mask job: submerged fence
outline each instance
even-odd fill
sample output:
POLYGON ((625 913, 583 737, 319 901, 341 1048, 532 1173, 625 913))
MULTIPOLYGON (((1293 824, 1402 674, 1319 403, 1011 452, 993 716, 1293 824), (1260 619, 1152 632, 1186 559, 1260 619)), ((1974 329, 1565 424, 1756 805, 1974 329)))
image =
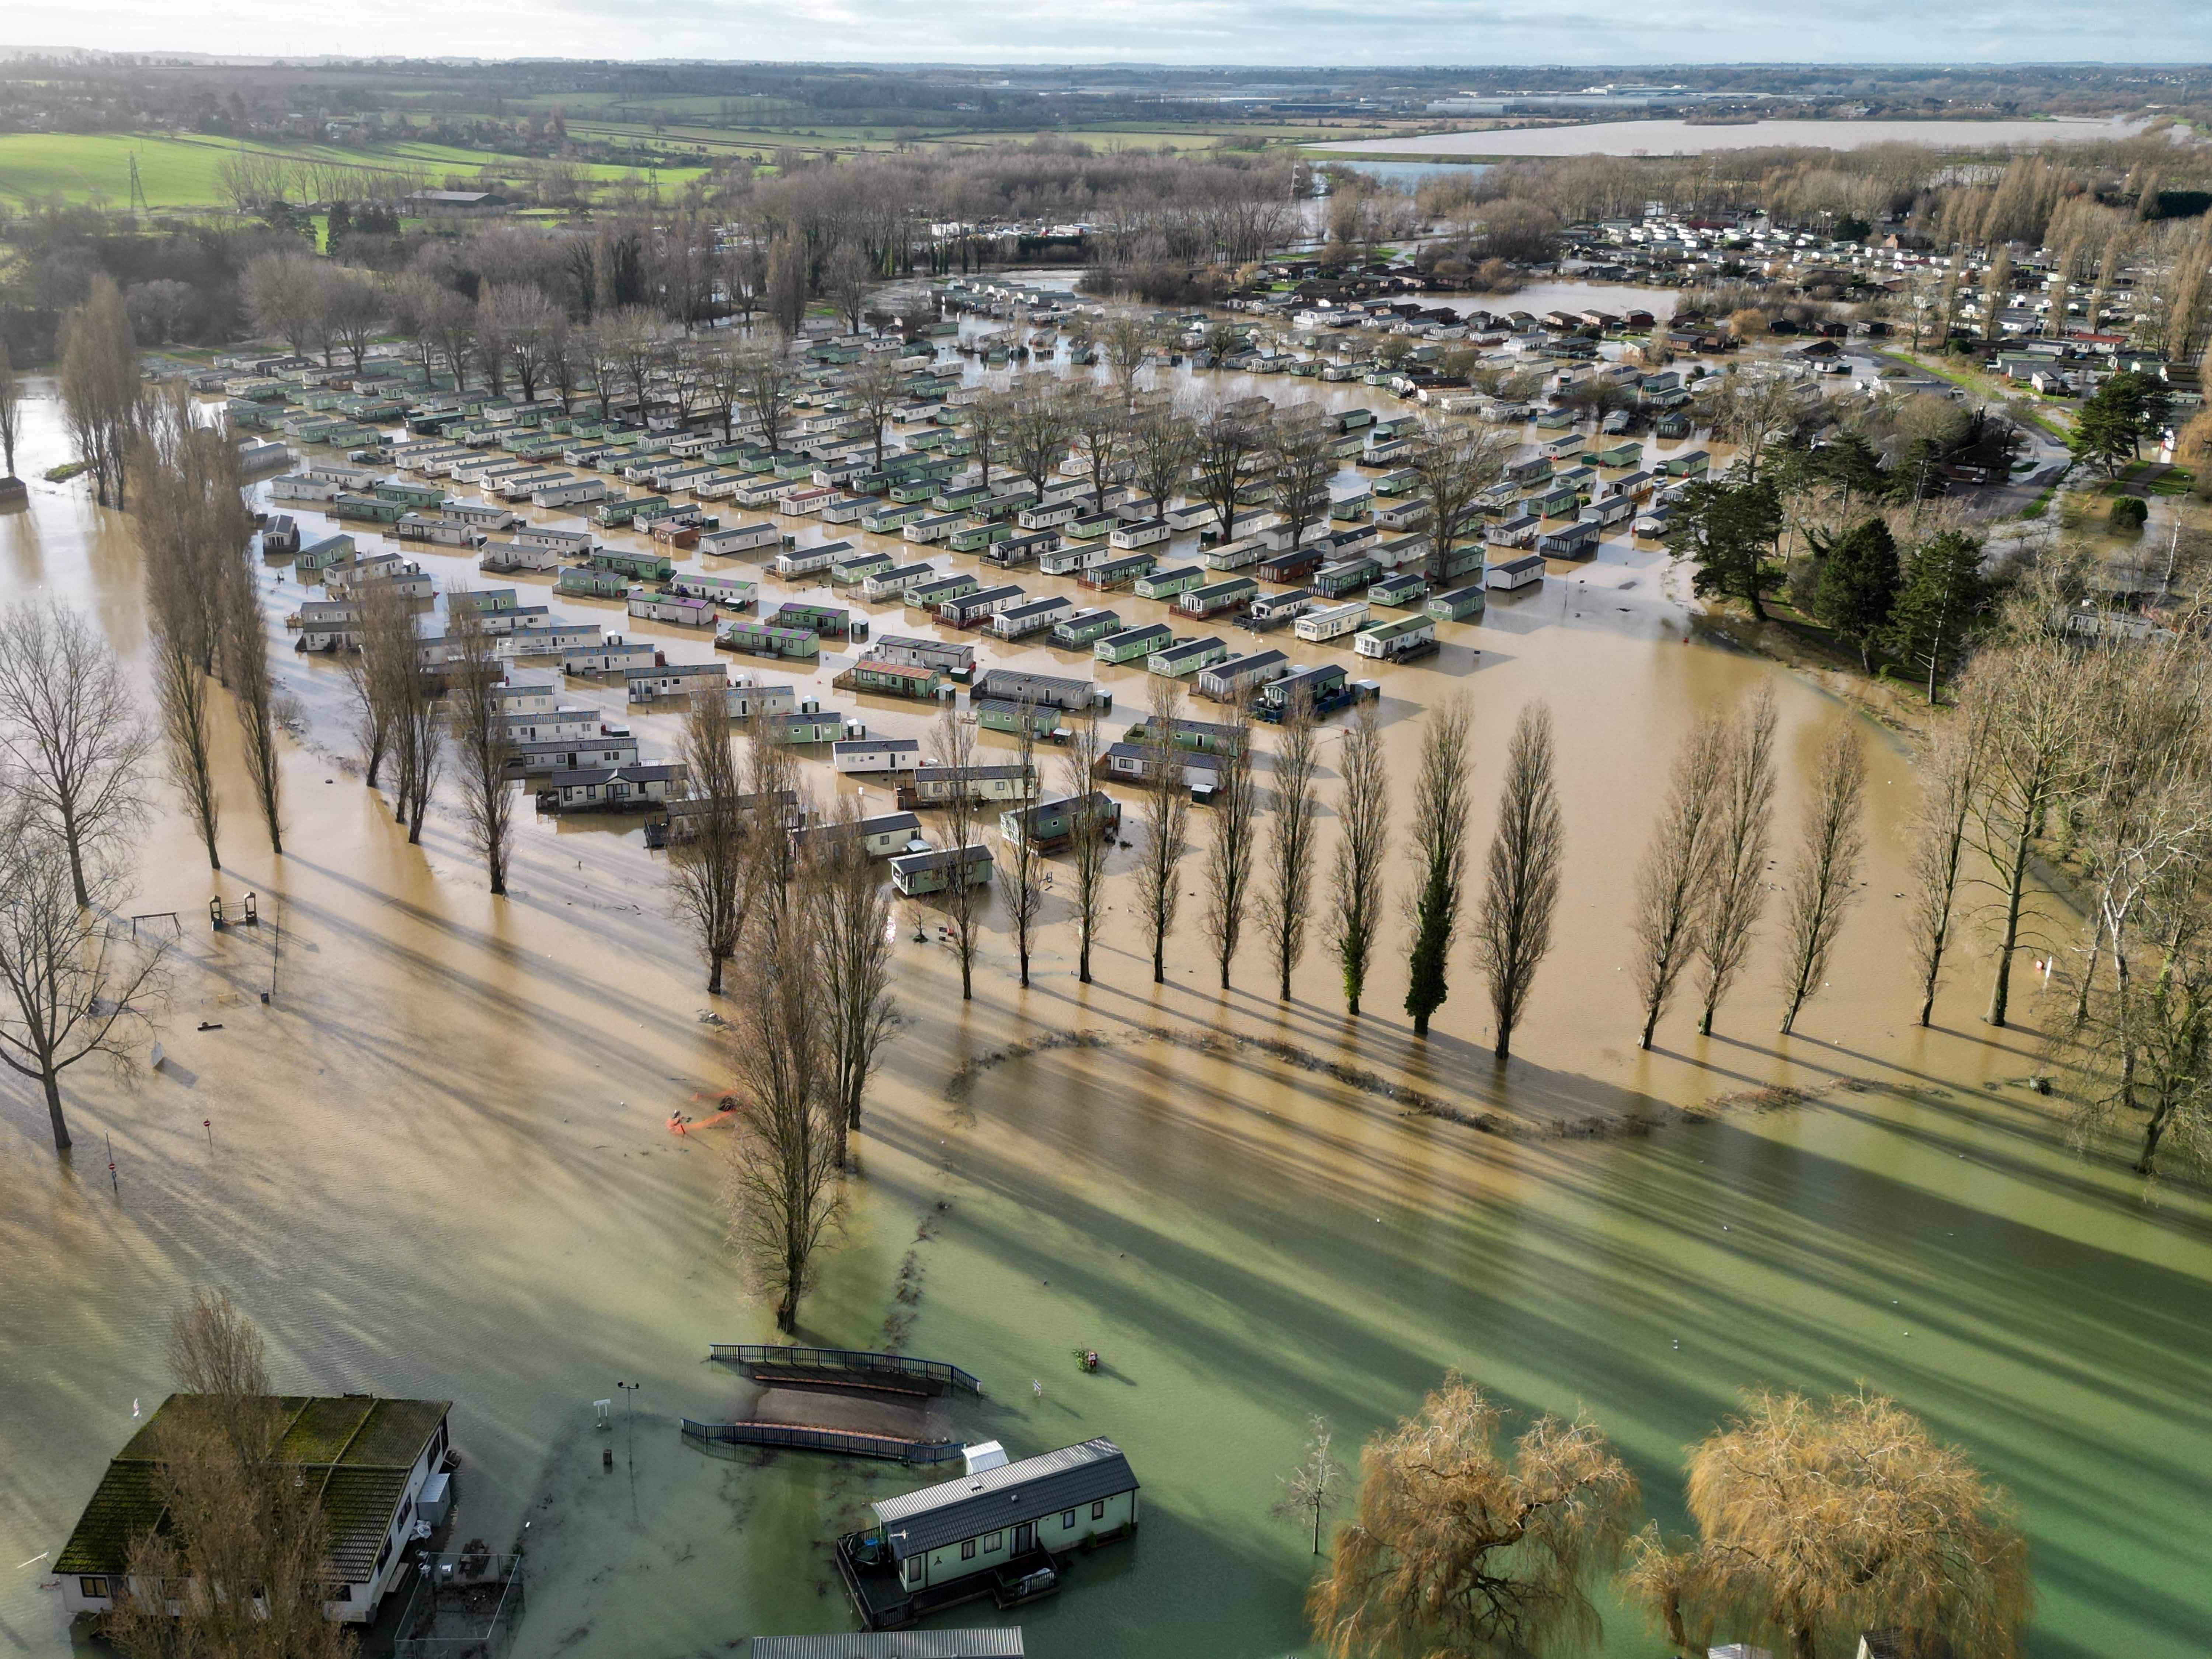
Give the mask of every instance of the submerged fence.
POLYGON ((959 1389, 981 1396, 980 1382, 971 1373, 948 1363, 886 1352, 793 1346, 711 1343, 709 1358, 750 1369, 785 1370, 926 1383, 934 1390, 959 1389))
POLYGON ((890 1437, 787 1425, 756 1422, 703 1423, 686 1418, 680 1419, 683 1434, 709 1443, 813 1450, 917 1465, 929 1465, 958 1459, 965 1449, 960 1441, 924 1442, 890 1437))

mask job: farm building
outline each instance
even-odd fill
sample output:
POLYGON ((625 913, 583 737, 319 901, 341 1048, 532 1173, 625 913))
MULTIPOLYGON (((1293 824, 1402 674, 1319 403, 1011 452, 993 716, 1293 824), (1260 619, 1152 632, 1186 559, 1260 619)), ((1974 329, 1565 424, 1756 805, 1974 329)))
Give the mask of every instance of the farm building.
MULTIPOLYGON (((441 1519, 447 1504, 448 1401, 352 1396, 280 1397, 265 1402, 283 1426, 274 1458, 315 1484, 328 1524, 327 1558, 337 1594, 322 1609, 331 1621, 363 1625, 374 1619, 381 1599, 401 1575, 416 1518, 441 1519)), ((54 1563, 65 1612, 105 1613, 128 1587, 128 1557, 134 1539, 155 1528, 163 1516, 161 1437, 197 1410, 201 1396, 173 1394, 161 1404, 113 1459, 54 1563)))

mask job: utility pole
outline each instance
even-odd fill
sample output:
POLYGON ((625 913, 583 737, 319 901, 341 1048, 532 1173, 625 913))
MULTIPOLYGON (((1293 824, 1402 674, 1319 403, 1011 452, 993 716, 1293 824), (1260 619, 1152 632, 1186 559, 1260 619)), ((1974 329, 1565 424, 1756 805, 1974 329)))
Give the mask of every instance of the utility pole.
POLYGON ((635 1473, 635 1395, 642 1387, 641 1382, 618 1381, 617 1388, 623 1392, 626 1401, 626 1419, 628 1429, 627 1467, 633 1505, 634 1524, 638 1519, 635 1473))

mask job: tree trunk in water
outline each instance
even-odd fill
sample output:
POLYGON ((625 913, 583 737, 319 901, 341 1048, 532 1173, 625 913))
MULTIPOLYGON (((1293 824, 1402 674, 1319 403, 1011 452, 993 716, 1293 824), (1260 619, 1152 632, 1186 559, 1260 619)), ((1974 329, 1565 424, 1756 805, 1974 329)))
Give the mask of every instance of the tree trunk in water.
POLYGON ((708 994, 711 996, 721 995, 725 957, 720 951, 711 951, 709 954, 709 969, 707 984, 708 994))
POLYGON ((1021 988, 1030 988, 1030 954, 1025 946, 1018 953, 1018 983, 1021 988))
POLYGON ((1425 1012, 1414 1016, 1412 1030, 1413 1036, 1425 1038, 1428 1035, 1429 1023, 1429 1017, 1425 1012))
POLYGON ((58 1075, 49 1073, 42 1079, 57 1150, 65 1152, 71 1147, 72 1142, 67 1127, 58 1083, 58 1075))
POLYGON ((2153 1110, 2145 1127, 2141 1154, 2132 1169, 2139 1175, 2148 1176, 2153 1173, 2155 1155, 2166 1126, 2170 1112, 2170 1102, 2163 1098, 2153 1110))
POLYGON ((1495 1060, 1502 1063, 1510 1059, 1511 1030, 1510 1026, 1501 1026, 1495 1042, 1493 1050, 1495 1060))
POLYGON ((971 963, 967 956, 963 954, 961 962, 962 994, 963 1002, 972 1000, 972 983, 971 963))
POLYGON ((1091 939, 1086 929, 1080 940, 1079 959, 1079 980, 1080 983, 1088 984, 1091 982, 1091 939))
POLYGON ((1164 983, 1164 942, 1156 943, 1152 959, 1153 983, 1164 983))
POLYGON ((775 1313, 776 1328, 787 1334, 794 1334, 796 1331, 795 1314, 796 1310, 796 1300, 787 1294, 779 1302, 775 1313))
POLYGON ((2024 811, 2008 881, 2005 915, 1986 1023, 2002 1029, 2007 1024, 2011 959, 2017 945, 2021 909, 2024 896, 2024 881, 2035 814, 2024 811))
POLYGON ((1657 1005, 1655 1001, 1647 1010, 1647 1017, 1640 1036, 1638 1047, 1644 1051, 1650 1050, 1653 1042, 1659 1011, 1657 1005))

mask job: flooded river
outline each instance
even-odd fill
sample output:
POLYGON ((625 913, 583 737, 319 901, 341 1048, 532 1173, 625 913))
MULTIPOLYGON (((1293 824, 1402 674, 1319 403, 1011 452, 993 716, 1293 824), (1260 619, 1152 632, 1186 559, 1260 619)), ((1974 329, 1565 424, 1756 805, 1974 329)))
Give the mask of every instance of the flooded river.
MULTIPOLYGON (((2033 1030, 1984 1037, 1978 957, 1944 994, 1933 1032, 1911 1027, 1897 832, 1915 786, 1905 750, 1871 726, 1872 860, 1827 988, 1782 1042, 1771 933, 1710 1042, 1679 1009, 1638 1054, 1622 917, 1668 751, 1695 714, 1772 684, 1784 713, 1785 848, 1804 768, 1839 707, 1811 687, 1699 635, 1659 552, 1611 543, 1599 557, 1445 633, 1440 657, 1382 674, 1390 757, 1405 787, 1423 703, 1458 687, 1474 697, 1483 837, 1507 732, 1524 699, 1547 698, 1558 719, 1570 852, 1559 936, 1509 1069, 1492 1066, 1480 990, 1462 945, 1432 1039, 1411 1042, 1395 933, 1355 1027, 1317 951, 1278 1006, 1254 952, 1219 994, 1188 902, 1168 987, 1152 986, 1121 875, 1097 985, 1078 986, 1063 904, 1051 902, 1034 988, 1018 992, 996 905, 972 1007, 958 1004, 955 966, 902 907, 896 984, 908 1022, 885 1059, 845 1235, 802 1319, 805 1340, 901 1347, 965 1365, 988 1390, 951 1425, 1024 1456, 1098 1433, 1120 1442, 1146 1489, 1142 1534, 1077 1564, 1066 1592, 1024 1614, 1036 1654, 1261 1659, 1302 1648, 1307 1540, 1267 1510, 1316 1412, 1348 1449, 1456 1366, 1519 1408, 1591 1411, 1634 1461, 1656 1516, 1678 1522, 1680 1455, 1747 1384, 1887 1390, 1970 1451, 2018 1498, 2041 1595, 2031 1653, 2181 1659, 2212 1650, 2204 1564, 2212 1555, 2212 1213, 2191 1190, 2145 1194, 2112 1160, 2076 1158, 2029 1091, 2033 1030), (1502 1135, 1421 1117, 1284 1056, 1328 1054, 1508 1120, 1502 1135), (1762 1110, 1748 1097, 1774 1084, 1819 1089, 1815 1104, 1762 1110), (1193 1045, 1221 1030, 1256 1042, 1215 1053, 1193 1045)), ((147 836, 139 908, 181 919, 165 1068, 128 1091, 87 1070, 65 1085, 79 1149, 58 1164, 33 1093, 0 1089, 0 1654, 58 1655, 70 1641, 43 1566, 162 1376, 163 1327, 190 1285, 227 1285, 267 1332, 283 1386, 452 1398, 462 1468, 454 1539, 524 1537, 532 1563, 525 1659, 678 1659, 760 1634, 850 1626, 823 1542, 909 1476, 803 1455, 715 1457, 680 1443, 672 1419, 729 1413, 741 1390, 703 1358, 708 1341, 765 1339, 769 1322, 719 1244, 714 1133, 671 1136, 669 1112, 707 1107, 724 1079, 696 966, 663 910, 655 863, 627 820, 525 820, 509 901, 492 902, 449 815, 412 849, 344 763, 338 671, 285 650, 278 665, 305 707, 308 741, 288 751, 288 857, 270 859, 226 734, 225 874, 211 878, 173 815, 147 836), (273 927, 210 934, 206 902, 251 889, 273 927), (596 1431, 591 1403, 636 1382, 635 1418, 596 1431)), ((35 483, 30 511, 0 520, 0 589, 88 605, 128 657, 143 650, 135 555, 125 527, 70 487, 35 483)), ((880 732, 919 733, 919 712, 830 692, 826 655, 813 687, 880 732)), ((566 599, 558 606, 702 659, 706 642, 566 599)), ((60 457, 50 406, 38 406, 25 473, 60 457)), ((1654 1650, 1633 1614, 1613 1613, 1606 1652, 1654 1650)), ((1124 719, 1141 714, 1143 675, 1105 669, 1124 719)), ((650 759, 673 746, 672 714, 637 720, 650 759)), ((1075 658, 1040 647, 999 658, 1078 672, 1075 658)), ((473 578, 469 561, 410 550, 448 581, 473 578)), ((622 694, 572 681, 569 698, 615 708, 622 694)), ((279 617, 302 596, 288 574, 270 598, 279 617)))
POLYGON ((2126 138, 2144 125, 2139 117, 1939 121, 1773 119, 1716 125, 1672 118, 1601 120, 1579 125, 1473 131, 1309 145, 1308 149, 1348 156, 1440 157, 1555 157, 1595 155, 1622 156, 1692 155, 1712 150, 1798 147, 1849 149, 1898 143, 1963 150, 2126 138))

